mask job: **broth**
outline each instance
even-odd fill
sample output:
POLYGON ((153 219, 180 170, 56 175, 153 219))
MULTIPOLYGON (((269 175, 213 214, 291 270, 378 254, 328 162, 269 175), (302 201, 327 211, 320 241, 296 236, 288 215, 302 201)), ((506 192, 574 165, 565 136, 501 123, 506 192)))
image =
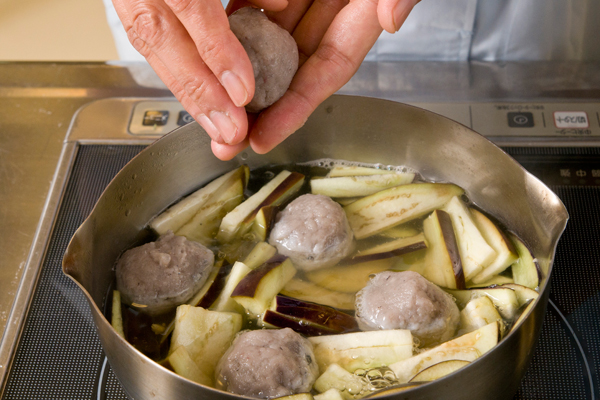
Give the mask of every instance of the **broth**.
MULTIPOLYGON (((166 361, 169 351, 171 330, 175 311, 154 317, 149 316, 124 303, 123 308, 124 329, 125 337, 132 345, 152 359, 168 367, 173 367, 166 361)), ((318 160, 307 164, 269 166, 252 170, 244 194, 246 199, 255 194, 279 173, 285 170, 302 174, 306 177, 301 187, 294 195, 278 207, 282 209, 290 202, 303 194, 311 193, 310 180, 317 177, 325 177, 334 167, 345 166, 369 167, 396 173, 415 172, 414 183, 425 182, 417 172, 405 167, 374 165, 332 160, 318 160)), ((362 272, 351 272, 367 282, 373 274, 386 270, 401 271, 412 270, 424 276, 427 267, 426 262, 427 248, 387 258, 382 262, 377 260, 365 261, 362 272), (373 265, 369 273, 369 262, 373 265)), ((355 239, 355 249, 353 254, 358 255, 406 236, 415 237, 424 233, 423 223, 432 213, 428 212, 405 223, 380 233, 371 235, 363 239, 355 239)), ((214 239, 208 246, 226 266, 245 259, 261 239, 252 231, 237 238, 233 243, 219 244, 214 239)), ((359 398, 371 392, 403 382, 396 379, 393 371, 387 366, 370 368, 358 368, 354 373, 363 383, 361 391, 352 395, 351 398, 359 398)), ((326 275, 327 271, 339 271, 341 267, 346 271, 360 271, 358 267, 342 262, 338 265, 315 271, 304 271, 298 270, 292 280, 318 286, 330 292, 337 292, 336 285, 323 278, 319 281, 318 275, 326 275)), ((517 318, 527 312, 531 302, 518 302, 519 311, 510 318, 502 318, 500 330, 504 336, 517 318)), ((263 329, 263 323, 251 312, 245 311, 243 315, 243 329, 263 329)), ((511 266, 494 276, 499 283, 513 281, 511 266)), ((354 317, 354 308, 332 306, 339 312, 354 317)), ((464 296, 463 292, 448 290, 457 303, 466 302, 459 296, 464 296)), ((321 304, 324 298, 322 294, 314 298, 304 298, 300 300, 321 304)), ((346 290, 340 294, 340 298, 353 298, 357 290, 346 290)), ((467 303, 475 298, 489 296, 482 292, 466 299, 467 303)), ((423 351, 416 342, 413 354, 417 355, 423 351)), ((467 198, 463 195, 460 200, 468 207, 472 207, 467 198)), ((464 327, 453 336, 458 337, 466 333, 464 327)), ((293 297, 293 290, 289 290, 283 294, 293 297)), ((299 325, 306 324, 312 321, 304 321, 300 318, 299 325)), ((500 231, 508 234, 503 227, 499 227, 500 231)), ((435 343, 429 346, 430 348, 442 343, 435 343)), ((498 290, 497 287, 492 286, 491 290, 498 290)), ((325 305, 332 307, 331 303, 325 305)))

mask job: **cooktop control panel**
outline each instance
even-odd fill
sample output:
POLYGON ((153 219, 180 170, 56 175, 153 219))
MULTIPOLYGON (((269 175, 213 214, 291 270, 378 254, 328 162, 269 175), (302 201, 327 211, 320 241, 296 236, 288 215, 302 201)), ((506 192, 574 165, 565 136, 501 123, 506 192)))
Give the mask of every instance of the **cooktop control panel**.
MULTIPOLYGON (((443 115, 465 125, 487 137, 494 138, 519 138, 568 140, 574 138, 590 138, 590 140, 600 140, 600 103, 490 103, 409 103, 411 104, 443 115)), ((192 116, 184 110, 179 102, 168 100, 139 101, 134 107, 129 126, 129 133, 133 135, 163 135, 178 127, 193 121, 192 116)))
POLYGON ((137 103, 133 110, 129 126, 129 133, 136 135, 163 135, 180 126, 184 125, 193 121, 193 117, 187 112, 179 102, 173 100, 170 101, 142 101, 137 103))

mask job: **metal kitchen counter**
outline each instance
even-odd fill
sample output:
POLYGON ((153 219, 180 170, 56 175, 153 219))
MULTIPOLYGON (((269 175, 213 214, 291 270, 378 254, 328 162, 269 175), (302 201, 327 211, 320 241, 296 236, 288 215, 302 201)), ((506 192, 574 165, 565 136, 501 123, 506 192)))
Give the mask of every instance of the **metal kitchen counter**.
MULTIPOLYGON (((156 78, 147 66, 135 65, 123 66, 100 63, 0 63, 0 338, 0 373, 16 339, 23 314, 27 311, 27 301, 35 284, 47 238, 37 233, 48 231, 49 220, 40 217, 47 212, 55 213, 57 205, 48 196, 66 135, 73 116, 80 107, 97 99, 121 97, 158 98, 171 97, 170 92, 156 82, 156 78)), ((403 62, 399 63, 365 63, 354 77, 340 92, 410 102, 521 101, 531 99, 548 102, 600 102, 600 63, 465 63, 403 62)))
MULTIPOLYGON (((28 268, 35 260, 39 260, 42 254, 34 252, 32 246, 40 225, 42 215, 66 134, 73 116, 81 106, 97 99, 109 97, 160 97, 171 96, 167 90, 141 86, 135 81, 127 68, 99 63, 0 63, 0 333, 5 332, 14 302, 23 281, 34 282, 37 267, 28 268)), ((12 315, 21 314, 27 310, 21 308, 12 315)), ((28 297, 28 292, 19 294, 28 297)), ((0 370, 7 366, 0 364, 0 370)), ((10 344, 1 342, 3 347, 10 344)), ((9 319, 15 323, 18 319, 9 319)))

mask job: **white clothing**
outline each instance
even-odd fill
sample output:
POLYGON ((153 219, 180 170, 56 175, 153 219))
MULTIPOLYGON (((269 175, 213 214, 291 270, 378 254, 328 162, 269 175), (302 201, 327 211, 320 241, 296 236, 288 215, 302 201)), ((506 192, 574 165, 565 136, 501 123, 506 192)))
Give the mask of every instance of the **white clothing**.
MULTIPOLYGON (((485 61, 548 60, 600 61, 600 0, 422 0, 413 10, 398 33, 394 34, 383 32, 365 59, 372 61, 414 60, 447 61, 480 60, 485 61)), ((128 61, 144 60, 130 44, 110 0, 103 0, 107 10, 107 16, 121 59, 128 61)))

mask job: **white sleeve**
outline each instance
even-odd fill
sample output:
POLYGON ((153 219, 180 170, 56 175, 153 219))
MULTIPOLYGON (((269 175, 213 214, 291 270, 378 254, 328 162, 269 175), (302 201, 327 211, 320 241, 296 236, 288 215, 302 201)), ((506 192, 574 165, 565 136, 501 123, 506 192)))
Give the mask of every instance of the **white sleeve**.
POLYGON ((131 44, 128 39, 124 28, 116 12, 111 0, 103 0, 108 24, 111 31, 120 60, 125 61, 145 61, 145 59, 131 44))
MULTIPOLYGON (((116 12, 111 0, 103 0, 108 24, 110 28, 120 60, 125 61, 146 61, 144 57, 132 46, 128 39, 124 28, 116 12)), ((229 0, 220 0, 224 8, 227 4, 229 0)))

